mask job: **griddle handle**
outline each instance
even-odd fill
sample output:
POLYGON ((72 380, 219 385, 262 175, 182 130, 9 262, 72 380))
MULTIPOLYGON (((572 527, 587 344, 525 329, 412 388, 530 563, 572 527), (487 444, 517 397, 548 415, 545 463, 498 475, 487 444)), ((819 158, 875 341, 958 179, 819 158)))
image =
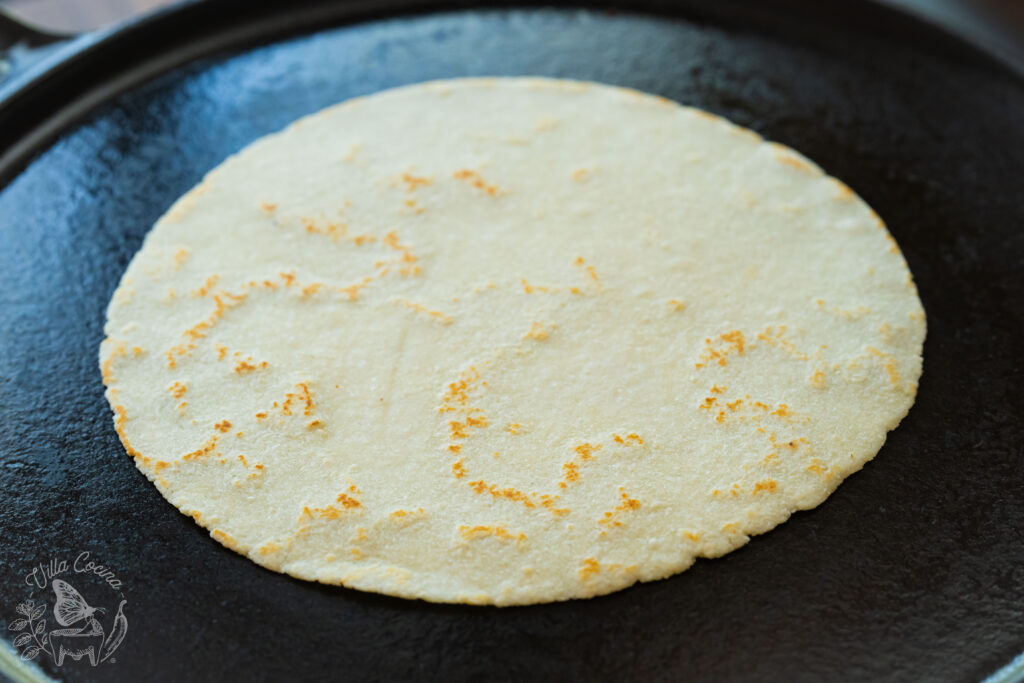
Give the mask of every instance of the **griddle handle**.
POLYGON ((0 8, 0 54, 18 45, 28 48, 40 47, 54 43, 69 37, 46 32, 42 30, 29 26, 15 18, 0 8))

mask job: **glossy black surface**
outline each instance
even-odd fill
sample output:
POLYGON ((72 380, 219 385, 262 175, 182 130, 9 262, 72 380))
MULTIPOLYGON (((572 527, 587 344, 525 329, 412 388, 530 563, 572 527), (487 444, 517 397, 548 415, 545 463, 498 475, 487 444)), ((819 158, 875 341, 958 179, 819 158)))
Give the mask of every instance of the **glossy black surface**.
POLYGON ((1024 229, 1024 85, 992 64, 912 41, 898 30, 882 34, 821 18, 787 28, 755 11, 744 14, 732 6, 719 20, 710 9, 676 18, 570 10, 473 11, 416 16, 334 29, 248 51, 195 61, 102 105, 0 190, 0 563, 0 634, 27 593, 22 577, 36 562, 89 550, 122 577, 130 628, 113 664, 68 663, 49 674, 71 681, 286 680, 977 680, 1024 650, 1024 402, 1021 367, 1024 229), (349 97, 426 79, 479 74, 542 74, 632 86, 714 111, 803 152, 856 189, 885 218, 907 257, 929 317, 924 369, 917 404, 877 457, 823 504, 723 559, 701 562, 680 576, 589 601, 502 610, 411 602, 297 581, 262 569, 222 547, 165 501, 135 468, 116 438, 96 363, 105 307, 122 272, 155 218, 225 156, 293 119, 349 97))

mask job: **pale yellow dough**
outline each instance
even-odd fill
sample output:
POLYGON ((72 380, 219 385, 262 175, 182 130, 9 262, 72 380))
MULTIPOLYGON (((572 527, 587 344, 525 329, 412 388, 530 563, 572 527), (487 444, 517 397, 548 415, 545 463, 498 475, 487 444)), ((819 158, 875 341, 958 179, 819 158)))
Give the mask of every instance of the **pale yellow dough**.
POLYGON ((212 171, 157 222, 113 295, 100 354, 107 394, 124 446, 165 497, 226 546, 277 572, 358 589, 441 602, 523 604, 594 596, 683 571, 698 557, 718 557, 824 499, 841 481, 871 459, 914 402, 926 322, 908 267, 884 224, 858 196, 802 156, 718 117, 638 92, 595 84, 536 79, 434 81, 329 107, 253 144, 212 171))

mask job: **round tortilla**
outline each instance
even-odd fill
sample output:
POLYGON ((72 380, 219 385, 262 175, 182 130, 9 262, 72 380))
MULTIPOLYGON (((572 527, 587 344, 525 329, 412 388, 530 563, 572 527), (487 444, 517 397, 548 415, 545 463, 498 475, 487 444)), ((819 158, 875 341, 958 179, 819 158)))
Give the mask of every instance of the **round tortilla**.
POLYGON ((225 161, 158 220, 112 298, 100 356, 104 382, 122 444, 169 501, 211 531, 213 538, 264 567, 306 579, 434 602, 523 604, 594 596, 683 571, 698 557, 718 557, 824 499, 841 481, 871 459, 914 402, 926 322, 907 264, 882 221, 857 195, 802 156, 718 117, 638 92, 596 84, 538 79, 475 79, 426 83, 353 100, 303 119, 225 161))

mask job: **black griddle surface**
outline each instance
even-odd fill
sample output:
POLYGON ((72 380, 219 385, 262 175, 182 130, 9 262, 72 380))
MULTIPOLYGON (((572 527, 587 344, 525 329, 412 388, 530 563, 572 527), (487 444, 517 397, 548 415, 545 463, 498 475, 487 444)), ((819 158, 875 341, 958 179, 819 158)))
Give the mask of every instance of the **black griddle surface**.
MULTIPOLYGON (((1024 204, 1024 86, 992 64, 901 37, 827 21, 759 24, 761 15, 685 13, 680 17, 563 9, 499 9, 420 14, 345 26, 194 60, 107 101, 41 153, 0 192, 0 623, 5 634, 16 604, 32 594, 23 577, 37 563, 88 551, 122 579, 129 629, 113 663, 44 665, 49 674, 68 681, 359 680, 645 680, 788 681, 977 680, 1024 651, 1024 403, 1021 382, 1024 204), (155 220, 212 167, 253 140, 337 101, 412 82, 460 76, 525 74, 586 79, 633 87, 716 112, 804 153, 855 189, 883 216, 905 253, 928 315, 925 367, 916 405, 876 458, 821 505, 722 559, 700 562, 680 576, 587 601, 506 609, 434 605, 303 582, 264 570, 216 543, 198 525, 175 510, 137 470, 118 442, 96 364, 106 306, 125 267, 155 220)), ((98 588, 85 595, 111 609, 117 605, 98 588)), ((54 603, 50 588, 33 596, 54 603)), ((31 97, 20 111, 32 115, 31 97)))

